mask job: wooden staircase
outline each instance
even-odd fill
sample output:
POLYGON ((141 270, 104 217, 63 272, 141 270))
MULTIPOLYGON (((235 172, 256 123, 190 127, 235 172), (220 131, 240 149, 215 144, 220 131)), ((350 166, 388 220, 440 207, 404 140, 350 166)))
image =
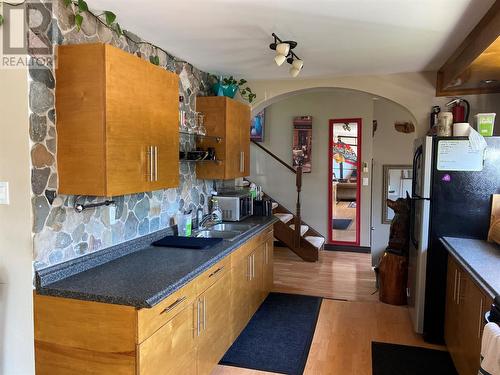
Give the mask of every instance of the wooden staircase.
POLYGON ((274 236, 305 261, 313 262, 318 261, 319 251, 324 249, 325 238, 301 219, 301 205, 300 196, 302 184, 302 165, 295 168, 287 164, 260 144, 252 142, 271 156, 296 175, 296 188, 297 194, 296 209, 294 213, 265 193, 264 196, 272 200, 273 204, 273 213, 279 220, 274 225, 274 236))

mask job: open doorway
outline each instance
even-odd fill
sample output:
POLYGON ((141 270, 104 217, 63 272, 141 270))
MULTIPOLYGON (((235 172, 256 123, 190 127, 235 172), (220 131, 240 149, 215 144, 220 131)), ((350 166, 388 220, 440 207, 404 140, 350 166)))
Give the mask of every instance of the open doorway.
POLYGON ((351 119, 334 119, 329 121, 329 187, 328 191, 329 201, 328 235, 330 244, 360 246, 360 205, 361 147, 362 121, 360 117, 351 119))

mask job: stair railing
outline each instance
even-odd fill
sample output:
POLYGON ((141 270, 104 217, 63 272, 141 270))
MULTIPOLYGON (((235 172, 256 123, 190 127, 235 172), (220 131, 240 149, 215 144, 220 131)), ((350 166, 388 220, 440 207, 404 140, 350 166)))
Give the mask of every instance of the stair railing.
POLYGON ((294 227, 295 229, 295 246, 300 248, 301 234, 301 205, 300 196, 302 184, 302 165, 299 165, 296 170, 296 188, 297 192, 296 211, 294 227))
POLYGON ((302 175, 303 171, 302 169, 302 165, 300 165, 295 168, 284 161, 276 155, 266 148, 259 143, 252 141, 252 143, 261 149, 285 167, 292 173, 296 174, 296 187, 297 195, 296 206, 296 210, 294 224, 294 243, 296 247, 300 247, 301 235, 301 205, 300 196, 302 185, 302 175))

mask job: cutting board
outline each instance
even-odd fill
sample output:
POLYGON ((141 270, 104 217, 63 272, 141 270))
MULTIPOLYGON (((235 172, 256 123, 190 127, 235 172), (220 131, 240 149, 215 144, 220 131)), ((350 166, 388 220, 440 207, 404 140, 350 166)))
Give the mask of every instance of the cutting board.
POLYGON ((488 235, 488 242, 495 242, 500 245, 500 194, 494 194, 492 198, 492 203, 491 216, 490 227, 488 235))

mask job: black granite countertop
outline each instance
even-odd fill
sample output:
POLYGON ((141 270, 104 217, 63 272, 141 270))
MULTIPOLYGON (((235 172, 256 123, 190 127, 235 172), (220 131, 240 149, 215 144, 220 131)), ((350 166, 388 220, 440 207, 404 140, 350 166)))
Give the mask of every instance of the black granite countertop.
MULTIPOLYGON (((133 306, 139 308, 152 307, 177 290, 236 249, 249 239, 274 223, 277 219, 273 217, 250 217, 242 223, 256 225, 234 241, 223 241, 209 249, 203 250, 157 247, 149 246, 97 265, 66 277, 54 282, 44 283, 42 279, 48 276, 37 275, 37 290, 38 294, 133 306)), ((83 260, 79 260, 79 268, 83 260)))
POLYGON ((452 237, 444 237, 441 240, 445 247, 460 264, 474 279, 485 291, 489 293, 492 298, 500 294, 500 246, 483 240, 458 238, 452 237))

